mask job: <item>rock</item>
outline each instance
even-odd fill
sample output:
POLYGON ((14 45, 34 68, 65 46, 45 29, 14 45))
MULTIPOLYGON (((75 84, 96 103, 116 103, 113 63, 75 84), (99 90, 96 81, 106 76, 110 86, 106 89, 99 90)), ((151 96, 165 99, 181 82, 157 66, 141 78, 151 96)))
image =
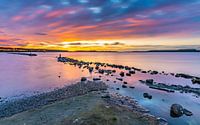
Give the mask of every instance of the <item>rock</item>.
POLYGON ((97 70, 100 68, 97 66, 94 68, 97 70))
POLYGON ((192 82, 193 84, 197 84, 195 83, 200 84, 200 79, 194 78, 193 77, 192 82))
POLYGON ((131 74, 130 73, 126 73, 126 76, 131 76, 131 74))
POLYGON ((81 80, 82 82, 87 80, 87 78, 86 77, 82 77, 81 80))
POLYGON ((127 86, 126 85, 122 85, 122 88, 127 88, 127 86))
POLYGON ((131 74, 135 74, 135 71, 131 70, 128 72, 131 74))
POLYGON ((99 78, 93 78, 93 81, 98 81, 102 79, 99 78))
POLYGON ((124 80, 121 78, 116 78, 117 80, 122 81, 124 80))
POLYGON ((104 70, 103 69, 99 69, 98 71, 100 74, 104 74, 104 70))
POLYGON ((172 104, 171 107, 170 111, 170 115, 173 117, 181 117, 183 115, 184 111, 183 107, 181 105, 177 104, 172 104))
POLYGON ((100 97, 103 98, 110 98, 110 95, 108 94, 104 94, 100 97))
POLYGON ((130 86, 128 87, 134 89, 136 87, 132 86, 130 86))
POLYGON ((128 83, 124 81, 123 84, 128 84, 128 83))
POLYGON ((176 77, 180 77, 188 79, 192 79, 194 77, 192 76, 187 74, 179 73, 178 73, 174 76, 176 77))
POLYGON ((158 74, 158 71, 150 71, 152 72, 149 74, 154 75, 158 74))
POLYGON ((183 109, 183 113, 187 116, 192 116, 194 114, 192 112, 186 109, 183 109))
POLYGON ((154 80, 152 79, 148 79, 147 78, 146 83, 153 84, 154 80))
POLYGON ((151 95, 147 93, 143 93, 143 97, 145 98, 152 99, 152 95, 151 95))
POLYGON ((91 74, 93 71, 93 67, 89 67, 89 69, 88 69, 91 74))
POLYGON ((124 72, 120 72, 120 76, 123 77, 124 77, 124 72))
POLYGON ((116 90, 120 90, 120 88, 116 88, 116 90))
POLYGON ((141 71, 141 73, 148 73, 145 71, 141 71))

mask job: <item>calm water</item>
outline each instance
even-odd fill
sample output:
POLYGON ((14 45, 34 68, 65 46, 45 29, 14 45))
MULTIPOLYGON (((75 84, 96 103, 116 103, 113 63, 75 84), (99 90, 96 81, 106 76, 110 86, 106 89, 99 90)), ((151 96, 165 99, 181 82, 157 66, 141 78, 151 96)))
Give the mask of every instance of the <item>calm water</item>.
MULTIPOLYGON (((76 67, 61 63, 57 62, 56 57, 60 53, 38 53, 38 57, 30 57, 26 56, 14 55, 4 53, 0 53, 0 97, 4 97, 2 99, 27 96, 34 94, 51 90, 58 87, 62 87, 69 84, 79 81, 81 76, 85 76, 89 78, 95 77, 100 75, 94 73, 92 74, 85 70, 80 69, 76 67)), ((135 86, 135 89, 126 88, 126 89, 121 88, 121 82, 113 83, 114 79, 107 76, 103 76, 103 80, 109 79, 110 90, 116 92, 115 88, 119 87, 121 91, 117 91, 118 93, 135 98, 142 105, 151 111, 151 113, 157 116, 162 117, 168 120, 169 124, 176 125, 178 124, 183 125, 200 125, 200 118, 199 120, 200 113, 200 99, 195 97, 193 94, 169 93, 164 92, 150 89, 146 86, 137 81, 141 79, 153 78, 157 82, 162 82, 170 84, 174 84, 189 85, 193 87, 200 87, 200 85, 193 85, 190 80, 180 79, 182 78, 176 78, 172 76, 154 75, 154 76, 146 74, 137 73, 131 77, 125 77, 124 80, 128 82, 128 85, 135 86), (194 116, 188 117, 184 116, 180 118, 171 118, 169 112, 170 106, 174 103, 178 103, 193 112, 194 116), (153 100, 143 99, 143 93, 145 92, 151 93, 153 96, 153 100)), ((200 53, 81 53, 75 52, 77 53, 62 53, 62 56, 66 56, 86 61, 96 61, 117 64, 132 66, 146 70, 156 70, 160 71, 173 72, 175 73, 180 72, 200 76, 200 53)), ((115 74, 115 77, 118 77, 118 74, 115 74)))

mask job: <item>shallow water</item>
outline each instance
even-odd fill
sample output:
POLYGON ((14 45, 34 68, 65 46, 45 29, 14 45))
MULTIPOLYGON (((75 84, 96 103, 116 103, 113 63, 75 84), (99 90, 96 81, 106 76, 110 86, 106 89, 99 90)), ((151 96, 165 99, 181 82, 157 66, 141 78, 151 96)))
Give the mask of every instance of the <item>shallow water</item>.
MULTIPOLYGON (((8 98, 28 96, 42 92, 49 91, 57 87, 62 87, 69 84, 79 81, 81 76, 85 76, 89 78, 96 77, 100 74, 90 74, 87 70, 83 70, 76 67, 61 63, 57 62, 56 56, 57 56, 61 53, 38 53, 37 57, 22 56, 18 55, 13 55, 4 53, 0 53, 0 97, 3 97, 3 99, 8 98)), ((145 85, 138 82, 138 80, 144 80, 149 78, 153 78, 157 82, 161 82, 165 83, 172 84, 188 85, 192 87, 196 87, 200 88, 200 85, 193 85, 190 80, 180 78, 176 78, 172 76, 158 75, 150 75, 146 74, 138 73, 130 77, 125 77, 124 80, 127 81, 129 86, 135 86, 135 89, 127 88, 121 88, 122 82, 116 80, 115 78, 120 76, 116 73, 114 77, 106 76, 101 77, 105 80, 109 79, 110 90, 128 96, 135 98, 140 104, 149 109, 152 114, 157 116, 162 117, 168 120, 169 124, 176 125, 178 124, 183 125, 200 125, 200 118, 199 120, 200 113, 200 99, 193 96, 195 94, 188 94, 176 92, 177 93, 169 93, 157 90, 150 89, 145 85), (190 117, 185 116, 178 118, 174 118, 170 117, 169 109, 172 103, 177 103, 188 109, 193 112, 194 115, 190 117), (153 99, 149 100, 143 98, 143 92, 147 92, 153 95, 153 99), (118 92, 116 89, 118 86, 120 89, 118 92), (115 79, 118 83, 114 83, 115 79)), ((79 53, 77 52, 73 53, 62 53, 62 56, 66 56, 86 61, 96 61, 117 64, 132 66, 146 70, 156 70, 160 71, 173 72, 175 73, 180 72, 200 76, 200 54, 198 53, 94 53, 79 53)))

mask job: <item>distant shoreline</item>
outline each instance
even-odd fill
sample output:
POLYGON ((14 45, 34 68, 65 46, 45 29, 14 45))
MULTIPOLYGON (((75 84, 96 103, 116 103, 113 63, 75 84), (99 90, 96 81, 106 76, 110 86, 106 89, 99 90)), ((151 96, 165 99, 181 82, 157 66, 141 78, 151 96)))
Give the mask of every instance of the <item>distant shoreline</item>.
POLYGON ((137 51, 92 51, 94 50, 88 51, 76 51, 60 50, 45 50, 35 49, 31 50, 27 49, 21 49, 23 50, 19 49, 19 50, 3 49, 1 51, 1 47, 0 50, 0 52, 112 52, 127 53, 141 53, 156 52, 200 52, 200 50, 194 49, 185 49, 169 50, 153 50, 137 51))

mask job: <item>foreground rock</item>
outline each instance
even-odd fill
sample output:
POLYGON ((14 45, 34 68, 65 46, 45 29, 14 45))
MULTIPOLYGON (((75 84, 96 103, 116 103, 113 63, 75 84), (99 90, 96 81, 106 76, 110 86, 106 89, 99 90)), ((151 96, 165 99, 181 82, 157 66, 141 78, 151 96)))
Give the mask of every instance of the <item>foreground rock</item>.
POLYGON ((173 117, 181 117, 184 113, 186 116, 190 116, 194 114, 192 112, 188 110, 183 108, 180 104, 172 104, 171 107, 170 111, 170 115, 173 117))

